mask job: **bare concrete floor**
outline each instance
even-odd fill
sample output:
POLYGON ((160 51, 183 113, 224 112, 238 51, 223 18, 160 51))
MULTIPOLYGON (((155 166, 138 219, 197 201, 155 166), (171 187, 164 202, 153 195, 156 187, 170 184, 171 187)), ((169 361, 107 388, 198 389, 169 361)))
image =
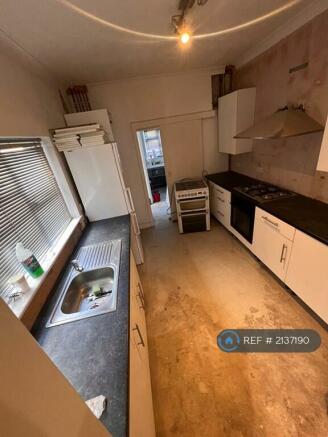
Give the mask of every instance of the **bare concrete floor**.
POLYGON ((322 437, 328 435, 327 404, 328 382, 328 334, 281 285, 243 246, 214 220, 210 232, 179 235, 176 223, 168 222, 165 202, 154 210, 156 227, 142 232, 146 260, 139 270, 144 287, 147 301, 147 321, 151 372, 157 436, 220 437, 265 436, 269 437, 300 436, 322 437), (310 328, 318 330, 323 341, 319 350, 310 354, 230 354, 221 352, 216 345, 217 332, 227 328, 310 328))

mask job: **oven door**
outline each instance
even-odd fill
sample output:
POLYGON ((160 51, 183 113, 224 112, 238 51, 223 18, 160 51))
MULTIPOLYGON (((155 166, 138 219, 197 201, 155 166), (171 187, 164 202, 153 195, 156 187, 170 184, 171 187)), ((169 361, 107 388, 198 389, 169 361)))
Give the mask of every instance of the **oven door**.
POLYGON ((253 236, 254 224, 255 208, 255 204, 251 200, 239 193, 232 192, 231 201, 231 226, 241 235, 248 241, 252 244, 253 236))
POLYGON ((177 202, 179 211, 182 212, 192 212, 197 211, 204 210, 208 207, 206 203, 208 198, 205 196, 202 197, 198 197, 185 199, 179 199, 177 202))
POLYGON ((207 221, 207 215, 208 215, 206 211, 202 211, 204 212, 189 212, 181 214, 179 218, 181 221, 181 227, 182 233, 184 233, 204 231, 208 230, 207 221))

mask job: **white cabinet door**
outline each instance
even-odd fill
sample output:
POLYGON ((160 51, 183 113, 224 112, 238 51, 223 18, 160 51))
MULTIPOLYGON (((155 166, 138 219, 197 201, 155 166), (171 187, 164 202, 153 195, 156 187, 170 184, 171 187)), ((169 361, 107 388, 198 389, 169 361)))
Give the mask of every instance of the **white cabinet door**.
POLYGON ((90 221, 95 221, 123 215, 129 212, 114 154, 112 144, 93 147, 77 150, 70 152, 65 152, 65 156, 81 199, 83 203, 86 214, 90 221))
POLYGON ((213 216, 219 221, 229 230, 231 228, 230 224, 231 206, 231 193, 223 188, 217 185, 212 182, 211 181, 209 185, 210 189, 210 209, 213 216))
POLYGON ((305 303, 328 324, 328 276, 327 272, 328 260, 328 246, 303 233, 303 232, 296 230, 292 251, 285 282, 305 303))
POLYGON ((130 385, 129 408, 130 412, 129 417, 129 433, 130 437, 156 437, 155 429, 149 364, 147 335, 144 309, 145 307, 143 292, 133 256, 131 253, 130 282, 130 385))
POLYGON ((254 116, 256 89, 254 88, 247 88, 238 90, 219 98, 218 107, 218 125, 219 139, 219 151, 224 153, 235 154, 250 152, 252 149, 252 140, 246 139, 238 139, 232 138, 238 133, 246 129, 252 125, 254 121, 254 116))
MULTIPOLYGON (((256 208, 252 249, 254 254, 277 276, 283 281, 285 278, 291 251, 292 243, 291 239, 286 238, 281 231, 285 225, 289 226, 259 208, 256 208)), ((289 236, 294 237, 293 232, 289 236)), ((291 227, 291 228, 295 233, 295 229, 291 227)))

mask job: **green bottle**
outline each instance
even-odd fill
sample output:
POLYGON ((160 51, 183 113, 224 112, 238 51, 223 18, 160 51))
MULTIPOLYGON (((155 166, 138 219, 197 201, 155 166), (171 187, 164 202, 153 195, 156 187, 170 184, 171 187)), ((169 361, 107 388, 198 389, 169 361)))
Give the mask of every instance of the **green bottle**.
POLYGON ((34 278, 37 278, 41 276, 44 272, 43 268, 41 266, 37 260, 34 254, 28 249, 24 248, 23 244, 19 242, 19 243, 16 244, 16 256, 19 262, 23 265, 24 269, 28 272, 28 274, 34 278))

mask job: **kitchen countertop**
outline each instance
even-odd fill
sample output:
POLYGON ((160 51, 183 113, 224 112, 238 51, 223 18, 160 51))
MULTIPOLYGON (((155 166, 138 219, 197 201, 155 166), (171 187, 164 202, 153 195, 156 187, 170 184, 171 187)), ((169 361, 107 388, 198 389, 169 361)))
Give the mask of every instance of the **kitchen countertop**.
MULTIPOLYGON (((323 243, 328 245, 328 204, 299 194, 297 196, 281 199, 273 200, 256 204, 262 209, 282 220, 323 243)), ((226 172, 208 175, 207 179, 230 191, 236 186, 246 184, 260 182, 268 184, 267 182, 254 179, 236 172, 229 171, 226 172)))
POLYGON ((115 437, 122 437, 128 435, 128 409, 129 347, 129 281, 130 259, 130 215, 90 223, 87 227, 76 249, 86 245, 101 243, 109 240, 122 239, 121 257, 119 274, 117 307, 116 311, 48 328, 45 327, 47 321, 59 295, 69 269, 63 272, 57 286, 45 306, 32 330, 33 335, 50 358, 70 382, 84 400, 103 394, 108 399, 108 405, 100 420, 115 437))
POLYGON ((231 191, 235 187, 247 184, 254 183, 256 180, 245 175, 236 172, 230 171, 215 174, 207 175, 206 178, 211 181, 225 189, 231 191))
POLYGON ((297 196, 283 199, 279 199, 261 204, 260 203, 259 207, 280 219, 327 245, 328 245, 328 204, 298 194, 297 196))

